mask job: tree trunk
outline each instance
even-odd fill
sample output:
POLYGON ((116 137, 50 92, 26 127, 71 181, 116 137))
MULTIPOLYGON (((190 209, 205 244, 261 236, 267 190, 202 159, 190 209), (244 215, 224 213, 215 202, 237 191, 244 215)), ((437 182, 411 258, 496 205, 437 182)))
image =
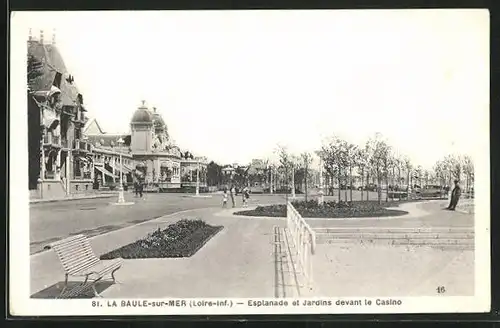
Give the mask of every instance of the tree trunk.
POLYGON ((305 175, 304 179, 305 183, 305 201, 307 205, 308 197, 308 183, 307 179, 308 171, 307 164, 305 167, 305 175))
POLYGON ((350 200, 352 203, 352 168, 350 165, 349 170, 349 177, 350 193, 350 200))
POLYGON ((364 199, 364 169, 362 169, 361 174, 361 201, 365 200, 364 199))
POLYGON ((389 172, 387 169, 387 173, 385 177, 386 191, 386 202, 388 202, 389 190, 389 176, 388 172, 389 172))
POLYGON ((382 201, 381 186, 381 182, 380 173, 377 173, 377 190, 378 202, 380 206, 382 201))
POLYGON ((340 171, 339 169, 338 182, 338 189, 339 187, 338 194, 338 200, 340 203, 341 199, 341 192, 340 188, 341 184, 341 176, 340 171))
MULTIPOLYGON (((370 174, 368 170, 367 174, 367 178, 366 182, 367 186, 369 184, 370 174)), ((369 196, 370 190, 368 190, 366 191, 367 201, 369 201, 369 196)))

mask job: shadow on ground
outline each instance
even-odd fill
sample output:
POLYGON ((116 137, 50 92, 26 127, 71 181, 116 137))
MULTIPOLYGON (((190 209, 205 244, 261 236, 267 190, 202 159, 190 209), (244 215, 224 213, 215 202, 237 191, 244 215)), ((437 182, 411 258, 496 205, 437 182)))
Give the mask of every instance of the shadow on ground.
MULTIPOLYGON (((56 299, 61 293, 64 284, 63 280, 55 284, 40 291, 32 295, 31 294, 31 298, 40 299, 56 299)), ((114 284, 112 281, 103 281, 95 284, 95 287, 98 293, 100 294, 114 284)), ((90 287, 76 296, 70 298, 85 299, 93 298, 95 297, 92 289, 90 287)), ((82 283, 78 281, 71 281, 67 283, 69 289, 73 288, 82 283)))

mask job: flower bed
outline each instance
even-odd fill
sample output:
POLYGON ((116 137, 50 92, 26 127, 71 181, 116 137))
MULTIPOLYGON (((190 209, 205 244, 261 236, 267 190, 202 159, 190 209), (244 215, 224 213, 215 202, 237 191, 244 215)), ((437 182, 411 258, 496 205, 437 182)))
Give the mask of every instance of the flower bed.
MULTIPOLYGON (((303 201, 296 201, 291 203, 303 217, 318 218, 348 218, 371 217, 378 217, 399 216, 407 214, 407 211, 387 209, 387 207, 394 207, 398 206, 400 202, 384 202, 380 206, 377 201, 365 201, 343 202, 325 201, 322 205, 318 205, 317 201, 312 200, 307 202, 303 201)), ((236 215, 273 217, 286 217, 286 204, 276 204, 278 205, 260 206, 253 210, 242 211, 233 213, 236 215)))
POLYGON ((101 256, 102 260, 114 259, 120 257, 126 259, 153 258, 168 258, 189 257, 196 253, 203 245, 223 228, 222 226, 211 226, 200 220, 187 220, 183 219, 173 224, 162 230, 160 228, 152 233, 148 234, 145 238, 112 251, 101 256))

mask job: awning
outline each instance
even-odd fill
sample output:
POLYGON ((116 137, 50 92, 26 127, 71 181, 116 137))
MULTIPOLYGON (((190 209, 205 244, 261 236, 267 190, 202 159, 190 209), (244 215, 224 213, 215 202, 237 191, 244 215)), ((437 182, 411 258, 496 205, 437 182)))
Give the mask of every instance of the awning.
POLYGON ((134 169, 129 166, 125 164, 123 164, 124 168, 130 172, 134 171, 132 170, 134 169))
MULTIPOLYGON (((109 165, 113 168, 114 168, 115 171, 121 171, 120 166, 121 165, 113 165, 115 164, 110 162, 109 165)), ((126 173, 130 173, 131 171, 132 170, 128 170, 125 166, 124 164, 123 167, 123 172, 126 173)))
POLYGON ((105 175, 106 175, 112 178, 118 178, 118 176, 115 176, 110 172, 104 168, 103 167, 95 166, 95 169, 104 174, 105 175))

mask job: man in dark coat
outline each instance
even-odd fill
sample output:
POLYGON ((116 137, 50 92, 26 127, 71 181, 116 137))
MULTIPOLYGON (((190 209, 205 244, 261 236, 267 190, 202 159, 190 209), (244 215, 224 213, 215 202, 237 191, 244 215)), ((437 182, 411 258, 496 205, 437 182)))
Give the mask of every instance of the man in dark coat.
POLYGON ((233 209, 235 206, 235 198, 234 200, 235 194, 235 189, 234 185, 231 185, 230 190, 230 196, 232 204, 233 209))
POLYGON ((455 185, 454 189, 452 190, 450 203, 448 207, 445 209, 449 210, 453 210, 454 211, 458 203, 459 199, 461 195, 461 189, 459 185, 459 181, 457 180, 454 181, 455 185))

